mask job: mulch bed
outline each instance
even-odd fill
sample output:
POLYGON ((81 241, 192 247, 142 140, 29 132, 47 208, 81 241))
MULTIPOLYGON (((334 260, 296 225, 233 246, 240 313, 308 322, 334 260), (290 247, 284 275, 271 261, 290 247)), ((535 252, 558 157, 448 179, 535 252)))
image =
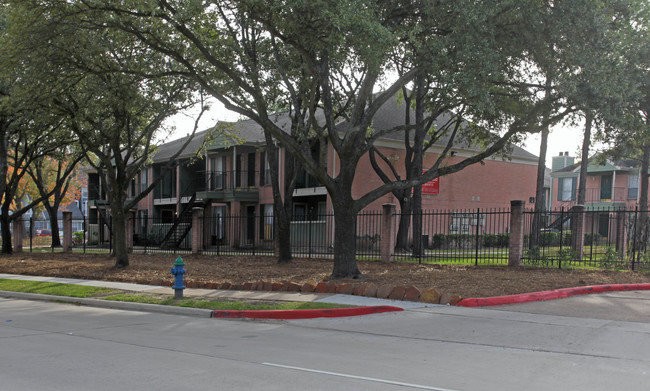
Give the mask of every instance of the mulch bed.
MULTIPOLYGON (((444 294, 459 295, 463 297, 489 297, 589 285, 635 283, 650 283, 650 275, 644 273, 620 271, 572 270, 445 265, 429 264, 391 263, 387 264, 370 261, 359 261, 359 268, 366 278, 358 280, 346 279, 333 280, 338 284, 349 283, 373 283, 379 286, 413 286, 421 290, 432 287, 444 294)), ((130 266, 118 269, 114 267, 114 258, 103 254, 68 254, 44 252, 40 253, 26 253, 0 256, 0 273, 6 273, 63 277, 160 285, 171 285, 173 280, 170 270, 177 256, 172 254, 130 255, 130 266)), ((275 283, 291 282, 300 285, 307 283, 329 282, 333 266, 332 260, 295 258, 290 264, 277 264, 273 257, 182 255, 187 271, 185 278, 187 287, 216 287, 224 282, 239 286, 260 281, 275 283)))

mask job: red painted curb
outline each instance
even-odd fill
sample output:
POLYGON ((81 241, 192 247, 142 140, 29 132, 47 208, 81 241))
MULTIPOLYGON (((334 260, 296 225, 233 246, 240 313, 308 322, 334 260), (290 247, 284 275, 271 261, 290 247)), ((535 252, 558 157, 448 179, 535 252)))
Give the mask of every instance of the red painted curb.
POLYGON ((650 283, 643 283, 641 284, 619 284, 605 285, 587 286, 546 291, 514 295, 501 296, 485 298, 470 298, 464 299, 457 304, 458 306, 471 307, 478 307, 502 305, 557 299, 564 298, 576 295, 620 291, 650 290, 650 283))
POLYGON ((370 306, 366 307, 337 308, 329 309, 293 310, 248 310, 236 311, 216 310, 211 313, 211 318, 243 318, 266 319, 307 319, 323 317, 341 317, 356 316, 397 311, 403 311, 402 308, 391 306, 370 306))

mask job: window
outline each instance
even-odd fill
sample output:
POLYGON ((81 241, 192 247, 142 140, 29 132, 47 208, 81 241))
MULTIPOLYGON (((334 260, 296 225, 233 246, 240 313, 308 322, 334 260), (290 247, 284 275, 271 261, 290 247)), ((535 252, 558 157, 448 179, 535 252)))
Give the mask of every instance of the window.
POLYGON ((144 191, 148 186, 148 168, 144 167, 138 174, 138 180, 140 188, 140 192, 144 191))
POLYGON ((209 190, 219 190, 224 189, 225 185, 226 175, 225 169, 226 165, 226 156, 221 156, 219 157, 211 157, 210 162, 209 190))
POLYGON ((263 212, 260 217, 261 218, 260 231, 260 238, 264 240, 270 240, 274 239, 274 223, 273 204, 267 205, 261 205, 263 212))
POLYGON ((307 209, 307 205, 305 204, 295 204, 294 207, 294 212, 293 221, 306 221, 307 209))
POLYGON ((138 219, 139 223, 137 229, 137 233, 143 234, 147 234, 148 218, 148 210, 138 210, 138 219))
POLYGON ((165 210, 161 210, 161 223, 164 224, 173 224, 174 222, 175 211, 171 209, 163 209, 165 210))
POLYGON ((627 198, 634 199, 638 198, 639 184, 639 176, 637 175, 629 175, 628 178, 628 194, 627 198))
POLYGON ((558 178, 558 201, 570 201, 575 200, 576 192, 576 178, 558 178))
POLYGON ((319 202, 318 205, 318 220, 321 221, 326 221, 327 217, 326 203, 324 202, 319 202))
MULTIPOLYGON (((263 151, 264 152, 260 152, 260 186, 266 185, 271 183, 271 179, 270 166, 267 153, 263 151)), ((276 149, 276 159, 278 154, 276 149)))
MULTIPOLYGON (((212 206, 212 234, 214 237, 215 241, 220 241, 224 239, 225 229, 225 225, 224 218, 226 211, 226 206, 212 206)), ((217 244, 216 242, 212 244, 217 244)))

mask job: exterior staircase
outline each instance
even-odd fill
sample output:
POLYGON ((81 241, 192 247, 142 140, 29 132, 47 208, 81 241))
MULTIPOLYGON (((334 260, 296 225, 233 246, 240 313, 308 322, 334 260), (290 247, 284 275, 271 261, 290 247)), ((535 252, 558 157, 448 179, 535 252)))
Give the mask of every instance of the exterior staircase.
POLYGON ((192 207, 203 206, 203 202, 197 202, 196 197, 196 193, 194 193, 187 204, 184 207, 176 220, 161 242, 160 249, 179 248, 190 231, 192 227, 192 207))
POLYGON ((547 226, 547 228, 560 230, 560 229, 564 223, 568 221, 573 215, 575 211, 576 207, 574 206, 567 211, 561 214, 553 221, 547 226))

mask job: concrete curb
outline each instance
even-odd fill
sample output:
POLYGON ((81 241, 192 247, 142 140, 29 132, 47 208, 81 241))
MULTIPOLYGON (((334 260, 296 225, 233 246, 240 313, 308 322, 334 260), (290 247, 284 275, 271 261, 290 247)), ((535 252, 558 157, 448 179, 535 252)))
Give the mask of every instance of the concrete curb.
POLYGON ((96 299, 80 298, 30 293, 4 291, 0 291, 0 297, 21 299, 26 300, 35 300, 53 302, 58 302, 89 306, 103 308, 123 310, 160 313, 165 314, 210 318, 213 311, 208 309, 202 309, 139 303, 122 302, 96 299))
POLYGON ((240 311, 214 310, 139 303, 135 303, 83 298, 8 291, 0 291, 0 297, 17 299, 67 303, 102 308, 133 311, 151 312, 174 315, 209 318, 226 318, 234 319, 238 318, 287 320, 294 319, 305 319, 327 317, 348 317, 387 312, 403 311, 403 308, 391 306, 369 306, 345 308, 302 310, 244 310, 240 311))
POLYGON ((307 319, 327 317, 327 318, 338 317, 345 317, 367 315, 388 312, 403 311, 402 308, 391 306, 367 306, 365 307, 337 308, 329 309, 293 310, 251 310, 233 311, 217 310, 212 313, 212 318, 239 318, 262 319, 307 319))
POLYGON ((605 285, 587 286, 546 291, 512 295, 483 298, 468 298, 460 301, 456 306, 471 307, 481 307, 523 303, 536 301, 551 300, 586 294, 621 291, 650 290, 650 283, 642 283, 640 284, 619 284, 605 285))

